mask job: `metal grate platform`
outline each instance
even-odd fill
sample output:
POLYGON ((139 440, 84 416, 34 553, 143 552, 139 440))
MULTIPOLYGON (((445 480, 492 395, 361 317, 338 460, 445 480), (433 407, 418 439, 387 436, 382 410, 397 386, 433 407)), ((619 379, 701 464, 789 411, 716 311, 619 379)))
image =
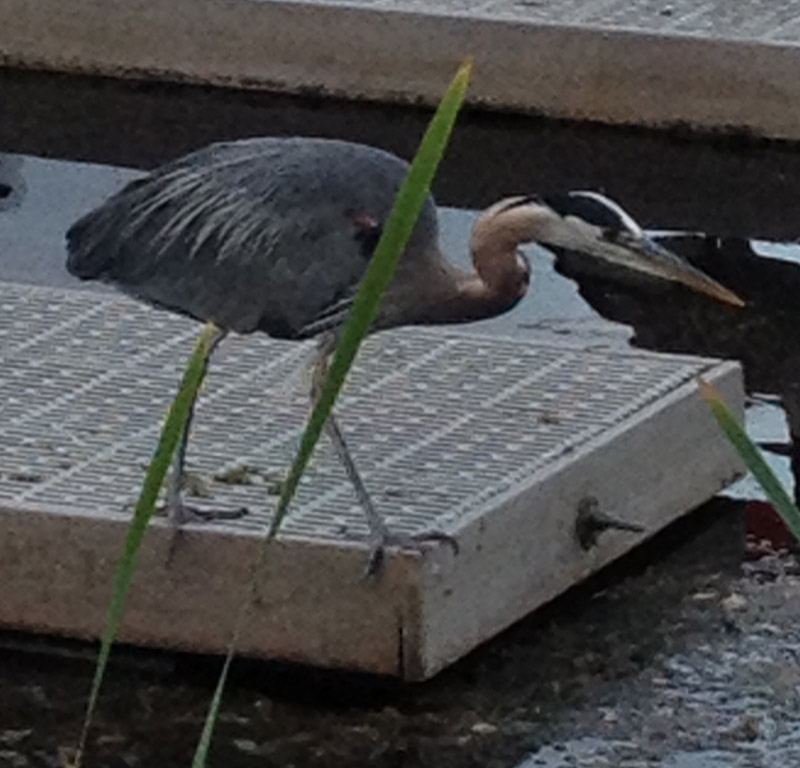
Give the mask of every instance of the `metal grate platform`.
MULTIPOLYGON (((695 395, 693 379, 701 373, 721 386, 738 408, 743 400, 737 365, 682 357, 584 351, 435 329, 403 329, 367 340, 337 411, 368 487, 393 530, 411 532, 440 529, 458 536, 461 552, 435 547, 423 557, 396 552, 379 584, 362 581, 364 523, 350 485, 326 442, 321 443, 286 523, 244 651, 421 679, 641 540, 642 535, 608 534, 586 553, 574 537, 575 509, 585 496, 597 497, 602 509, 645 526, 648 535, 715 492, 734 476, 739 466, 695 395)), ((111 572, 129 511, 199 325, 112 294, 3 284, 0 290, 0 560, 0 624, 92 637, 100 630, 111 572)), ((314 346, 255 337, 230 337, 219 350, 200 401, 188 461, 200 505, 247 507, 251 512, 238 522, 191 527, 169 568, 165 562, 166 529, 157 523, 148 540, 122 635, 130 641, 214 651, 222 648, 260 531, 271 514, 280 477, 293 458, 309 407, 304 369, 314 346)))
POLYGON ((734 3, 723 0, 616 0, 295 0, 299 3, 326 6, 360 6, 376 10, 450 14, 478 18, 496 18, 522 20, 545 24, 576 27, 588 25, 611 29, 636 30, 649 33, 707 35, 730 39, 797 40, 800 32, 800 4, 795 0, 744 0, 734 3))

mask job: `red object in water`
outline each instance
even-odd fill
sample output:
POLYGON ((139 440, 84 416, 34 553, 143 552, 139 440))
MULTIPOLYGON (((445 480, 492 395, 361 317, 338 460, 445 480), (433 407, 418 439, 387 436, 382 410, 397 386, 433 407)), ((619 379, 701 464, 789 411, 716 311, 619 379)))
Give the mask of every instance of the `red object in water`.
POLYGON ((748 501, 746 508, 746 522, 748 542, 748 554, 754 559, 769 554, 773 554, 782 549, 796 551, 800 550, 800 544, 794 537, 774 508, 768 501, 748 501))

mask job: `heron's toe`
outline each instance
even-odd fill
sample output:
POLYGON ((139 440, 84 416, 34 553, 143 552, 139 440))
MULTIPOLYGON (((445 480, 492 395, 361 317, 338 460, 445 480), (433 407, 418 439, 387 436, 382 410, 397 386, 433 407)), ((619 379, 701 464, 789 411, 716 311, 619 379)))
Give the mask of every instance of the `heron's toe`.
POLYGON ((240 507, 235 509, 212 509, 192 508, 192 522, 208 522, 232 520, 240 519, 250 512, 246 507, 240 507))
POLYGON ((166 516, 174 525, 179 526, 190 523, 205 523, 219 521, 227 521, 240 519, 250 512, 246 507, 231 509, 218 509, 204 508, 182 503, 174 506, 165 505, 159 508, 157 513, 166 516))
POLYGON ((459 546, 456 538, 451 535, 439 530, 433 530, 415 534, 394 533, 387 531, 371 542, 365 573, 368 578, 374 578, 380 575, 385 564, 386 556, 386 549, 390 547, 423 553, 433 545, 445 544, 451 548, 455 556, 459 554, 459 546))

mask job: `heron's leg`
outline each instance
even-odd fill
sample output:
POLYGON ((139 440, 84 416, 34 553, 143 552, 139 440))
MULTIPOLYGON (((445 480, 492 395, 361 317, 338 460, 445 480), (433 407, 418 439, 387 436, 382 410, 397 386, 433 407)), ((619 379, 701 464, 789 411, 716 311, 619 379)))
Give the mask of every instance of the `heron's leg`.
MULTIPOLYGON (((425 542, 436 541, 449 543, 457 553, 457 544, 451 536, 437 531, 426 532, 418 535, 395 534, 390 531, 383 518, 374 505, 347 446, 346 440, 332 412, 326 423, 324 431, 331 441, 348 477, 354 488, 368 525, 370 550, 366 571, 371 576, 378 574, 383 566, 386 547, 394 545, 405 548, 418 549, 425 542)), ((329 357, 335 348, 338 338, 331 332, 321 338, 313 365, 311 399, 312 405, 316 404, 327 369, 329 357)))
MULTIPOLYGON (((168 520, 176 527, 187 521, 187 515, 182 503, 182 493, 185 477, 185 464, 186 450, 192 421, 194 416, 195 400, 190 405, 189 411, 172 464, 167 483, 165 495, 165 503, 168 520)), ((208 365, 208 357, 204 362, 203 379, 208 365)))
MULTIPOLYGON (((204 512, 190 507, 184 504, 182 491, 184 486, 186 453, 196 401, 191 402, 187 420, 181 435, 167 482, 165 494, 165 507, 167 516, 170 522, 176 528, 184 523, 207 519, 238 517, 242 514, 241 509, 234 512, 204 512)), ((211 356, 227 334, 226 330, 218 329, 212 339, 206 356, 204 360, 201 375, 201 385, 206 376, 211 356)))
POLYGON ((384 543, 389 537, 389 531, 381 514, 376 510, 348 448, 343 433, 332 413, 325 427, 325 431, 332 443, 339 459, 343 466, 350 481, 354 487, 357 497, 362 508, 374 543, 384 543))

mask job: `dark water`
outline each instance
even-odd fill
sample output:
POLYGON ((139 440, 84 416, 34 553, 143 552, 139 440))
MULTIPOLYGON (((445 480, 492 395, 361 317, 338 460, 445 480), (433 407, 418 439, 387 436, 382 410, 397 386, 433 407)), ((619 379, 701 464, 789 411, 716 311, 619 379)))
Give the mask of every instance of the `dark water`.
MULTIPOLYGON (((726 645, 731 622, 719 602, 694 601, 693 594, 749 589, 737 580, 741 554, 741 504, 717 504, 655 542, 648 549, 505 634, 429 684, 415 689, 248 664, 230 689, 214 755, 222 766, 352 766, 509 766, 539 746, 579 733, 612 700, 629 707, 623 740, 636 742, 652 691, 641 680, 661 674, 699 644, 746 662, 752 647, 726 645)), ((527 336, 534 332, 600 345, 625 346, 632 337, 643 347, 745 358, 750 391, 765 394, 749 412, 749 429, 758 439, 786 447, 788 434, 779 400, 793 397, 798 338, 793 297, 800 266, 795 209, 800 193, 800 154, 793 146, 555 123, 506 115, 465 113, 435 188, 441 204, 475 209, 509 193, 583 188, 602 189, 621 200, 647 227, 702 234, 671 239, 674 247, 752 302, 745 313, 679 301, 669 289, 593 271, 578 260, 560 259, 557 272, 550 254, 532 247, 535 276, 533 294, 513 313, 480 326, 487 333, 527 336)), ((363 141, 411 155, 428 115, 425 111, 305 100, 254 93, 0 71, 0 280, 76 287, 64 270, 63 232, 70 223, 142 169, 215 139, 274 133, 326 135, 363 141)), ((188 766, 218 663, 145 652, 120 652, 101 706, 90 766, 188 766)), ((6 650, 0 674, 0 766, 58 766, 58 748, 74 742, 91 672, 91 648, 5 634, 0 639, 6 650)), ((442 213, 443 248, 457 260, 465 260, 471 212, 449 210, 442 213)), ((763 652, 782 658, 788 653, 786 635, 763 652)), ((789 482, 789 458, 773 454, 771 460, 789 482)), ((729 668, 724 684, 733 697, 741 682, 729 668)), ((699 707, 705 685, 701 663, 693 703, 699 707)), ((758 493, 746 480, 733 493, 748 499, 758 493)), ((749 597, 755 607, 763 594, 749 597)))
MULTIPOLYGON (((793 212, 800 195, 800 156, 791 145, 758 142, 745 137, 707 137, 569 123, 495 113, 463 112, 434 189, 441 205, 478 209, 509 193, 588 188, 601 189, 625 202, 637 219, 649 227, 686 231, 708 231, 723 236, 754 237, 776 241, 791 241, 798 237, 798 221, 793 212)), ((216 140, 256 135, 320 135, 360 141, 411 156, 430 115, 427 110, 283 96, 197 86, 161 84, 91 77, 79 78, 0 69, 0 151, 133 167, 148 168, 188 150, 216 140)))

